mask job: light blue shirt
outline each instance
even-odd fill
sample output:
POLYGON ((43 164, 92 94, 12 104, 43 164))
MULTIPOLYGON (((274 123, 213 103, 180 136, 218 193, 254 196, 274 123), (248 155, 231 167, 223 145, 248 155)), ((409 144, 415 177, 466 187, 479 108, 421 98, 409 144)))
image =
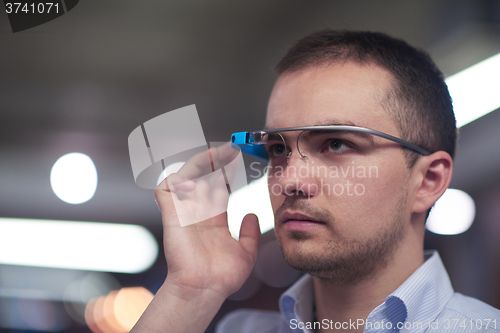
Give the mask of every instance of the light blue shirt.
POLYGON ((330 321, 314 322, 313 303, 313 285, 311 276, 305 275, 286 291, 280 298, 280 313, 267 311, 247 310, 237 310, 224 317, 217 326, 216 333, 315 333, 314 326, 339 330, 364 326, 364 332, 377 333, 382 332, 401 333, 406 332, 417 333, 422 332, 445 333, 495 332, 500 333, 500 311, 474 298, 468 297, 454 291, 445 268, 437 251, 430 251, 425 253, 426 261, 412 275, 369 314, 368 318, 354 322, 335 323, 330 321))

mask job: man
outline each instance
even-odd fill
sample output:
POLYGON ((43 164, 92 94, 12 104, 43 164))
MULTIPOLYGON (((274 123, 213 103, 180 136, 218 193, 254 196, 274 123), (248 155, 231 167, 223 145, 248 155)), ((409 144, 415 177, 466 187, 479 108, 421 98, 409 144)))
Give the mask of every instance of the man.
MULTIPOLYGON (((450 97, 441 73, 426 54, 403 42, 378 33, 325 30, 309 36, 298 42, 277 66, 279 77, 270 96, 263 140, 269 157, 268 181, 275 218, 275 232, 285 259, 291 267, 308 273, 280 297, 281 314, 255 311, 239 311, 229 315, 217 326, 220 333, 257 332, 331 332, 341 330, 353 332, 476 332, 500 332, 500 311, 481 302, 454 292, 438 254, 434 252, 424 255, 423 242, 426 218, 431 207, 447 188, 451 180, 456 137, 456 128, 450 97), (314 130, 302 127, 329 126, 314 130)), ((250 273, 255 262, 259 233, 255 215, 247 215, 242 224, 239 241, 232 239, 228 231, 226 214, 180 229, 173 202, 178 189, 196 190, 191 182, 184 182, 180 175, 173 175, 171 184, 180 184, 155 191, 164 222, 164 245, 168 268, 167 279, 132 332, 204 332, 226 297, 238 290, 250 273)), ((224 150, 211 150, 212 158, 225 160, 224 150)))

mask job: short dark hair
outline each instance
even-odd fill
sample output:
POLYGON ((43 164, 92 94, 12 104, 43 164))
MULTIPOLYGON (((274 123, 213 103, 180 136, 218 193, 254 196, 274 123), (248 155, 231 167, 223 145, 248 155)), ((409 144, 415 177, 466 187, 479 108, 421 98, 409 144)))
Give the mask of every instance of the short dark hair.
MULTIPOLYGON (((455 153, 457 134, 456 124, 450 95, 442 73, 425 51, 413 47, 404 41, 394 38, 382 33, 363 31, 337 31, 328 29, 314 33, 298 41, 281 60, 275 68, 278 74, 297 71, 311 67, 317 67, 337 62, 353 61, 362 65, 366 63, 375 63, 389 71, 396 82, 393 89, 385 97, 381 104, 394 118, 403 139, 422 147, 431 152, 442 150, 448 152, 453 159, 455 153)), ((412 167, 420 155, 408 149, 404 149, 408 166, 412 167)))

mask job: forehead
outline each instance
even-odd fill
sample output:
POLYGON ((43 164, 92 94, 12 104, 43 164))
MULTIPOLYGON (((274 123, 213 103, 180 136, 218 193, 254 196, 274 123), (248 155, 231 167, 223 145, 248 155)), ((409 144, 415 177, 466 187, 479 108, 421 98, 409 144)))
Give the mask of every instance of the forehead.
POLYGON ((393 85, 393 79, 388 71, 374 64, 366 64, 362 65, 350 62, 325 66, 315 67, 281 75, 276 82, 269 101, 266 122, 266 128, 278 128, 298 126, 308 126, 332 124, 343 124, 371 128, 391 134, 398 134, 396 126, 387 111, 382 106, 382 101, 393 85))

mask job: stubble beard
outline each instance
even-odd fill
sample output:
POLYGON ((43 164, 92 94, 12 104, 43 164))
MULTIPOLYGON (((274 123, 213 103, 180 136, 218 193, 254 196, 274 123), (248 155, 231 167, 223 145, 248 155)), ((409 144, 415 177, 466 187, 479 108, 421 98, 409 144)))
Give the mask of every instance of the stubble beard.
MULTIPOLYGON (((407 188, 393 209, 392 221, 384 228, 366 240, 350 239, 340 236, 334 240, 330 240, 321 253, 291 253, 284 248, 278 236, 281 251, 285 260, 292 268, 309 274, 320 279, 327 280, 336 285, 352 285, 369 278, 378 271, 386 267, 388 263, 393 256, 406 230, 406 225, 404 221, 404 214, 407 197, 407 188)), ((289 235, 296 241, 307 241, 307 237, 300 233, 289 235)))

